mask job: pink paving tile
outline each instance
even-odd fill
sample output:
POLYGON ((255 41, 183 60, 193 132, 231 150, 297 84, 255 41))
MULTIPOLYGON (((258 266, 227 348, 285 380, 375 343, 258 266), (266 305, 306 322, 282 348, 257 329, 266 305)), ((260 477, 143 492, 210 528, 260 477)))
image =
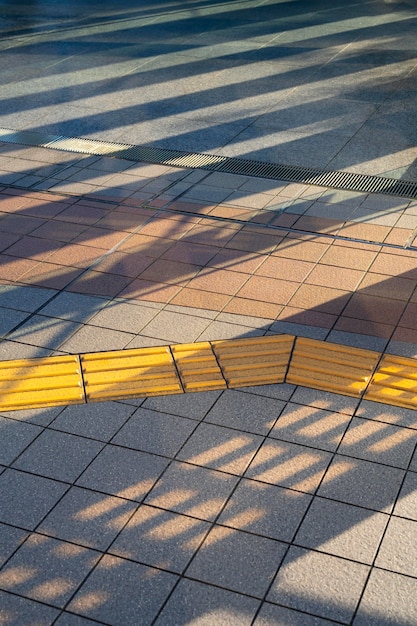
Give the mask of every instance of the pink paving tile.
POLYGON ((18 234, 11 233, 5 232, 0 232, 0 252, 7 249, 8 248, 17 242, 18 242, 21 236, 18 234))
POLYGON ((144 226, 141 230, 141 234, 156 237, 163 237, 173 239, 181 239, 199 220, 199 218, 178 216, 174 215, 169 217, 163 216, 157 216, 152 219, 150 223, 144 226))
POLYGON ((0 211, 5 212, 13 212, 20 211, 24 207, 26 202, 26 198, 20 194, 16 196, 11 196, 2 192, 0 195, 0 211))
POLYGON ((252 274, 267 257, 269 256, 260 254, 248 252, 244 252, 227 248, 222 248, 218 254, 211 259, 207 264, 211 267, 216 267, 220 269, 227 269, 233 271, 237 271, 252 274))
POLYGON ((73 239, 73 243, 76 243, 108 250, 109 249, 118 244, 127 236, 127 233, 110 230, 93 226, 93 227, 84 228, 80 234, 73 239))
POLYGON ((291 237, 286 237, 278 246, 276 250, 273 252, 273 256, 302 260, 304 261, 317 262, 329 248, 330 242, 323 243, 315 241, 304 240, 291 237))
POLYGON ((341 229, 339 233, 340 236, 364 240, 367 241, 383 242, 389 234, 391 227, 387 226, 372 224, 352 222, 347 222, 341 229))
POLYGON ((352 246, 341 243, 330 246, 319 261, 327 265, 333 265, 338 267, 342 267, 359 270, 367 270, 378 253, 378 249, 374 247, 370 250, 365 250, 361 249, 356 245, 352 246))
POLYGON ((197 289, 217 293, 229 295, 234 295, 242 286, 248 278, 248 275, 240 272, 219 269, 211 268, 204 268, 199 274, 199 275, 191 280, 188 285, 189 288, 197 289))
POLYGON ((107 256, 94 266, 95 270, 134 278, 138 277, 153 261, 152 257, 147 257, 139 253, 131 253, 127 254, 119 252, 113 252, 107 256))
POLYGON ((252 276, 239 292, 237 295, 242 298, 247 298, 257 300, 261 302, 267 302, 284 305, 290 300, 299 286, 298 283, 289 281, 281 280, 260 276, 252 276))
POLYGON ((376 258, 370 269, 371 272, 380 273, 385 275, 398 276, 405 278, 417 279, 417 255, 406 257, 393 254, 386 254, 381 252, 376 258))
POLYGON ((365 272, 351 269, 331 266, 322 264, 318 264, 307 277, 306 282, 311 284, 342 289, 348 291, 354 291, 363 277, 365 272))
POLYGON ((52 239, 64 242, 68 242, 77 237, 85 230, 85 226, 83 225, 76 224, 54 220, 49 221, 44 223, 31 233, 35 236, 48 239, 52 239))
POLYGON ((18 258, 4 254, 0 254, 0 278, 5 279, 9 281, 16 281, 24 274, 37 264, 37 262, 29 259, 22 258, 18 258))
POLYGON ((399 322, 399 326, 406 327, 412 329, 417 329, 417 302, 410 302, 406 307, 402 316, 399 322))
POLYGON ((201 202, 170 201, 168 205, 168 209, 174 211, 181 211, 194 214, 198 214, 205 215, 209 214, 214 207, 213 203, 201 202))
POLYGON ((213 226, 206 223, 202 223, 197 225, 196 225, 184 236, 184 240, 191 243, 198 243, 220 247, 222 247, 227 244, 234 235, 239 227, 235 225, 231 227, 230 225, 224 226, 213 226))
POLYGON ((191 263, 197 265, 204 266, 219 252, 220 248, 213 246, 200 244, 190 243, 186 241, 180 241, 175 243, 163 255, 164 259, 186 263, 191 263))
POLYGON ((275 226, 279 226, 289 228, 291 228, 300 217, 298 214, 294 214, 287 212, 285 212, 273 217, 272 222, 275 226))
POLYGON ((280 321, 284 321, 323 328, 332 328, 338 316, 313 310, 308 310, 287 306, 282 311, 278 318, 280 321))
POLYGON ((100 219, 96 224, 97 227, 129 232, 133 232, 137 229, 149 219, 149 216, 138 213, 129 213, 118 211, 112 211, 100 219))
POLYGON ((169 284, 183 284, 196 275, 201 268, 199 266, 187 263, 182 263, 165 259, 157 259, 139 275, 142 280, 157 282, 161 282, 169 284))
POLYGON ((71 281, 78 276, 79 276, 82 271, 81 269, 69 268, 64 266, 46 262, 39 262, 19 278, 19 282, 27 284, 56 289, 62 289, 71 281))
POLYGON ((224 312, 272 320, 276 319, 281 311, 282 305, 238 297, 233 297, 223 309, 224 312))
POLYGON ((52 253, 48 260, 49 262, 67 266, 82 268, 87 268, 95 261, 101 257, 107 250, 86 245, 68 244, 55 252, 52 253))
POLYGON ((383 243, 405 246, 406 245, 413 233, 413 229, 399 228, 393 228, 388 234, 383 243))
POLYGON ((28 236, 24 236, 14 244, 8 248, 7 253, 13 256, 25 258, 30 258, 36 260, 45 260, 54 252, 62 248, 63 243, 35 237, 28 236))
POLYGON ((171 285, 137 279, 135 279, 117 295, 120 297, 130 299, 136 299, 162 303, 168 303, 181 289, 181 287, 177 285, 171 285))
POLYGON ((304 281, 314 267, 314 264, 306 261, 293 259, 289 259, 282 257, 271 256, 265 260, 256 272, 257 275, 280 279, 289 280, 300 282, 304 281))
POLYGON ((265 233, 264 229, 259 229, 254 228, 250 229, 243 229, 236 233, 230 241, 226 245, 226 247, 245 251, 265 253, 274 251, 276 247, 282 240, 282 235, 275 233, 265 233))
POLYGON ((2 232, 9 232, 17 234, 28 234, 47 224, 43 219, 16 214, 0 213, 0 223, 2 232))
POLYGON ((117 250, 132 253, 141 253, 150 257, 159 257, 165 253, 168 249, 174 245, 174 241, 173 240, 161 237, 153 237, 139 233, 140 234, 134 234, 121 244, 117 250))
POLYGON ((235 219, 243 221, 249 221, 257 215, 256 211, 245 209, 247 208, 235 207, 230 207, 223 205, 219 205, 212 208, 208 213, 213 216, 220 217, 228 219, 235 219))
POLYGON ((328 218, 318 217, 307 215, 303 215, 296 221, 293 227, 298 230, 316 233, 322 233, 337 234, 343 224, 340 220, 336 220, 328 218))
POLYGON ((262 209, 270 203, 271 199, 271 195, 263 193, 254 193, 246 192, 239 190, 231 193, 224 202, 232 205, 250 208, 258 209, 262 209))
POLYGON ((339 315, 349 300, 351 293, 337 289, 306 284, 302 284, 294 296, 288 304, 293 307, 314 310, 335 315, 339 315))
POLYGON ((389 339, 390 338, 395 326, 385 324, 377 323, 373 321, 343 317, 339 317, 334 327, 334 330, 353 333, 362 334, 389 339))
POLYGON ((417 344, 417 330, 413 329, 401 327, 397 327, 392 336, 392 340, 397 341, 408 343, 417 344))
POLYGON ((376 322, 390 324, 397 324, 405 308, 405 303, 400 300, 396 300, 384 297, 367 295, 361 292, 359 292, 352 295, 352 296, 343 312, 343 316, 356 318, 376 322))
POLYGON ((105 209, 79 204, 73 204, 61 212, 56 218, 56 219, 80 224, 91 225, 96 223, 101 218, 109 213, 109 208, 105 209))
POLYGON ((39 200, 31 199, 26 201, 25 205, 21 208, 21 213, 24 214, 37 217, 52 218, 56 217, 69 207, 72 204, 65 202, 52 202, 48 199, 39 200))
POLYGON ((184 287, 171 301, 170 303, 174 305, 204 309, 221 312, 230 299, 230 296, 223 294, 184 287))
POLYGON ((116 296, 130 284, 132 278, 112 274, 99 272, 91 270, 84 274, 67 289, 72 292, 94 295, 112 297, 116 296))
POLYGON ((359 287, 361 292, 366 294, 401 300, 408 301, 413 292, 416 287, 417 281, 396 276, 394 277, 388 275, 378 274, 368 272, 365 276, 359 287))

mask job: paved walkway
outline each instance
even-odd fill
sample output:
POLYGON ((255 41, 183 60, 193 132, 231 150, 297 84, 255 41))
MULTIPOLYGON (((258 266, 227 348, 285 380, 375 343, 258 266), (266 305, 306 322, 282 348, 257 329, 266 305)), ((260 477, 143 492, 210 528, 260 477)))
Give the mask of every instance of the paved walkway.
MULTIPOLYGON (((415 411, 288 384, 2 412, 0 449, 1 621, 8 626, 187 625, 323 626, 327 624, 405 626, 417 623, 417 424, 415 411)), ((342 191, 278 181, 77 154, 4 142, 0 146, 0 356, 1 360, 287 333, 417 358, 417 201, 406 198, 342 191)), ((416 179, 410 105, 413 98, 412 5, 370 2, 351 7, 335 3, 316 14, 303 13, 303 3, 260 3, 248 13, 247 3, 233 3, 233 20, 227 21, 230 3, 191 7, 179 22, 175 5, 122 3, 126 12, 106 13, 106 4, 86 9, 75 3, 48 7, 49 20, 36 22, 20 9, 8 6, 10 39, 2 42, 2 55, 10 60, 0 76, 10 81, 0 119, 4 127, 186 149, 238 155, 296 164, 334 167, 416 179), (308 83, 315 96, 292 108, 298 124, 306 115, 305 133, 286 141, 278 132, 259 133, 249 105, 255 101, 260 122, 277 103, 277 82, 265 78, 292 62, 292 95, 305 98, 308 83), (349 121, 332 95, 353 52, 358 74, 345 73, 349 121), (138 55, 155 53, 156 37, 161 35, 155 60, 142 60, 154 82, 138 101, 138 55), (230 98, 213 81, 248 79, 230 98), (352 92, 373 103, 358 129, 358 100, 351 104, 352 92), (163 84, 182 68, 177 56, 187 57, 187 73, 172 80, 170 95, 163 84), (344 140, 333 154, 323 152, 324 137, 330 146, 336 135, 344 140), (200 64, 216 66, 205 89, 200 64), (312 70, 324 76, 320 91, 306 76, 312 70), (335 105, 331 113, 313 104, 319 97, 335 105), (161 117, 142 119, 136 114, 153 115, 159 102, 161 117), (138 47, 138 26, 144 26, 143 46, 138 47), (163 44, 169 69, 161 72, 163 44), (224 116, 222 125, 202 113, 224 116), (88 114, 87 91, 95 104, 88 114), (184 114, 184 100, 195 112, 184 114), (328 62, 338 52, 340 65, 328 62)))

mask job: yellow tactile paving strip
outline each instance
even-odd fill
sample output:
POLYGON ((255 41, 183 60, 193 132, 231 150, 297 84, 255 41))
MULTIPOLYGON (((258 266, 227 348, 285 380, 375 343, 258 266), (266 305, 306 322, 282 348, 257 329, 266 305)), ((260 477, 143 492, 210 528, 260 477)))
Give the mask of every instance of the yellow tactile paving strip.
POLYGON ((377 352, 288 335, 273 336, 205 342, 148 348, 20 360, 4 361, 0 363, 0 410, 5 411, 121 399, 131 397, 142 397, 281 383, 285 382, 413 409, 417 409, 417 360, 382 354, 377 352))

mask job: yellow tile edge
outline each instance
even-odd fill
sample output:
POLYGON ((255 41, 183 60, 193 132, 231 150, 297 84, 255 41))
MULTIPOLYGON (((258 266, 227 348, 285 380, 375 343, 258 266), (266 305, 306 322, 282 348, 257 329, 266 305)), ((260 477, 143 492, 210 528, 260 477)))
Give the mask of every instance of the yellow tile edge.
POLYGON ((7 411, 128 398, 182 393, 270 384, 289 383, 412 409, 417 408, 417 360, 382 354, 377 352, 288 335, 272 336, 202 342, 125 350, 7 361, 0 362, 0 410, 7 411))

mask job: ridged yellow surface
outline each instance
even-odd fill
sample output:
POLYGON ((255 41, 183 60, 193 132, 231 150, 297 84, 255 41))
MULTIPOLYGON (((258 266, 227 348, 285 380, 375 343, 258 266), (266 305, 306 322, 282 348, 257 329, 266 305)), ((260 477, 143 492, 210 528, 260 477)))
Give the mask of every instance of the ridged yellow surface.
POLYGON ((364 398, 368 400, 372 400, 409 408, 417 409, 417 362, 411 359, 388 355, 385 355, 377 369, 365 394, 364 398))
POLYGON ((172 353, 185 391, 189 392, 194 391, 200 391, 214 389, 221 389, 226 388, 226 383, 221 370, 209 342, 199 342, 192 344, 187 344, 175 345, 171 347, 172 353))

